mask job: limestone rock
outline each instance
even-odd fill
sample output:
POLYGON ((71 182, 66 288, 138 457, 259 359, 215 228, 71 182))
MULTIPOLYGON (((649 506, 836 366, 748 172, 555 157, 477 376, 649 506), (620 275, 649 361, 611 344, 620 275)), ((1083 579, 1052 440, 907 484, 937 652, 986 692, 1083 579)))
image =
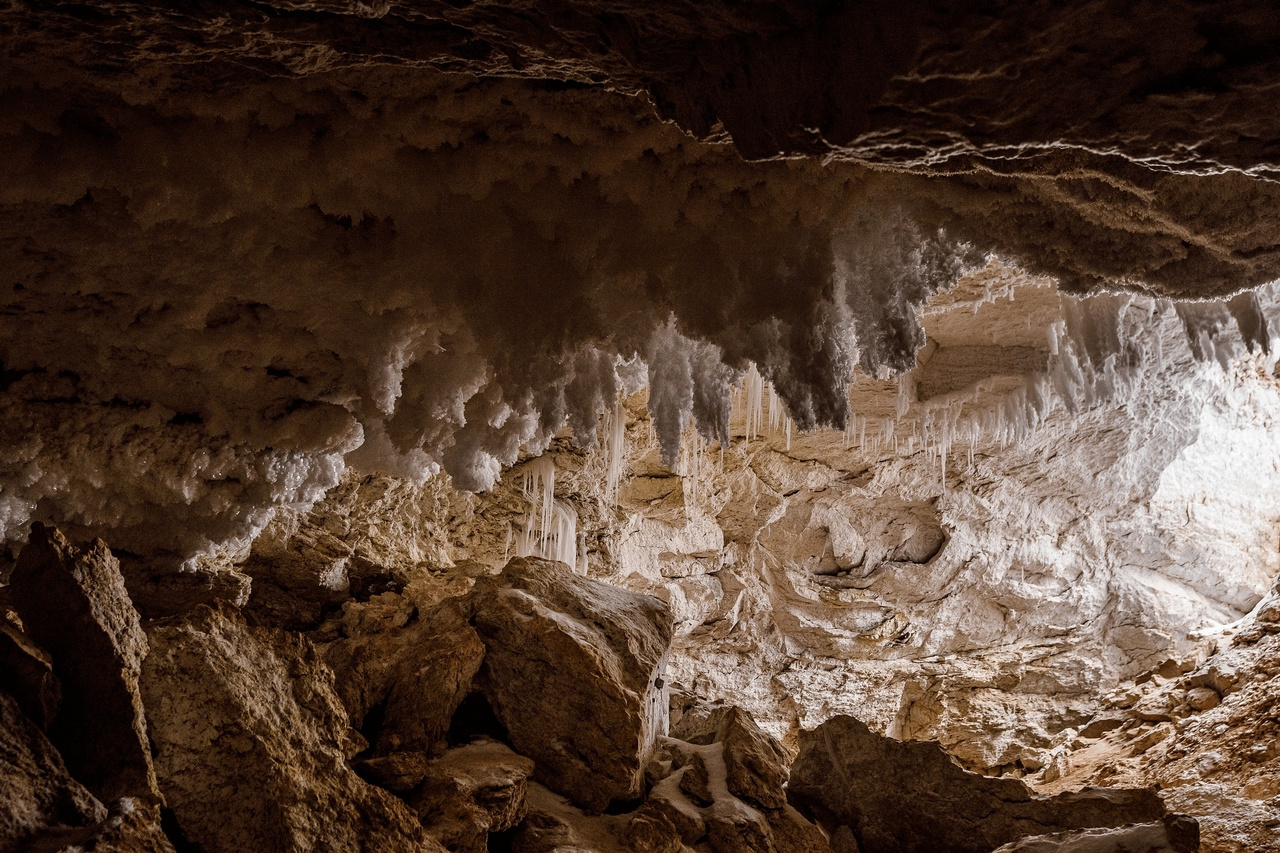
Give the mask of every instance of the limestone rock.
POLYGON ((999 847, 994 853, 1197 853, 1200 849, 1199 827, 1195 821, 1183 815, 1169 815, 1160 822, 1133 825, 1117 828, 1084 830, 1029 837, 999 847))
POLYGON ((418 786, 427 775, 431 760, 427 754, 419 752, 395 752, 383 755, 371 755, 358 758, 352 761, 352 766, 362 777, 376 785, 399 794, 409 792, 418 786))
POLYGON ((53 828, 83 827, 92 826, 106 817, 106 809, 79 783, 70 776, 61 758, 48 740, 31 721, 24 716, 15 700, 0 692, 0 851, 7 853, 23 849, 32 837, 53 828))
POLYGON ((61 689, 52 667, 52 661, 44 651, 31 643, 24 633, 7 621, 0 621, 0 691, 6 692, 16 699, 24 714, 42 729, 47 730, 55 715, 61 696, 61 689))
POLYGON ((487 650, 479 681, 497 717, 507 729, 514 749, 536 761, 535 777, 595 813, 617 800, 637 799, 643 792, 644 770, 657 736, 666 729, 667 699, 664 668, 672 635, 671 617, 662 602, 569 573, 564 565, 536 559, 515 559, 496 577, 478 579, 471 597, 475 626, 487 650))
POLYGON ((61 685, 61 704, 48 732, 73 775, 105 802, 124 796, 154 794, 155 784, 138 681, 148 644, 132 605, 116 560, 101 540, 84 550, 71 545, 60 532, 37 524, 19 558, 10 582, 13 600, 29 637, 48 652, 61 685))
POLYGON ((381 721, 367 733, 378 755, 406 752, 434 753, 440 750, 454 713, 467 694, 485 653, 479 638, 457 607, 447 603, 422 613, 411 600, 390 591, 374 597, 367 602, 348 602, 343 611, 342 636, 325 649, 325 660, 334 670, 339 694, 354 726, 362 727, 376 708, 381 721))
POLYGON ((159 805, 153 802, 140 801, 134 798, 123 798, 112 803, 104 820, 92 827, 70 830, 55 830, 42 836, 27 849, 33 853, 82 853, 87 850, 96 853, 175 853, 175 846, 164 832, 159 805))
POLYGON ((643 807, 636 814, 636 820, 643 819, 644 836, 659 847, 665 835, 659 830, 669 824, 675 837, 687 845, 705 844, 718 853, 749 850, 753 853, 830 853, 831 847, 821 829, 785 802, 786 758, 777 742, 759 730, 748 714, 740 709, 719 707, 708 713, 685 713, 674 731, 691 740, 665 739, 662 756, 669 758, 674 771, 656 783, 643 807))
POLYGON ((1024 836, 1091 827, 1111 827, 1163 818, 1165 810, 1158 796, 1145 790, 1091 789, 1049 797, 1036 796, 1018 779, 985 777, 963 770, 934 742, 901 742, 875 734, 855 718, 839 716, 800 736, 800 751, 791 771, 789 797, 810 807, 830 827, 851 826, 863 853, 923 853, 945 849, 957 853, 983 853, 1024 836))
POLYGON ((1187 701, 1191 708, 1198 711, 1206 711, 1214 708, 1221 704, 1221 696, 1215 689, 1205 686, 1191 688, 1187 693, 1187 701))
POLYGON ((180 614, 199 604, 213 605, 218 601, 225 601, 237 607, 243 607, 250 599, 251 578, 233 568, 200 564, 186 565, 179 571, 173 571, 170 565, 154 566, 139 558, 125 557, 120 560, 121 569, 130 598, 136 609, 145 618, 160 618, 180 614))
POLYGON ((149 625, 150 652, 141 681, 156 754, 156 768, 162 791, 185 836, 211 853, 257 849, 305 849, 411 851, 439 849, 424 833, 412 813, 398 800, 363 781, 347 765, 342 749, 349 722, 333 688, 332 676, 306 638, 280 631, 249 628, 238 613, 225 606, 213 608, 201 606, 179 619, 149 625))
POLYGON ((788 775, 788 758, 776 740, 763 732, 747 712, 737 707, 723 707, 715 710, 711 716, 695 723, 687 715, 671 734, 693 744, 722 743, 728 790, 734 795, 760 808, 781 809, 786 803, 784 788, 788 775))
POLYGON ((431 764, 421 785, 408 799, 429 832, 456 853, 486 853, 488 833, 513 829, 527 814, 526 783, 534 768, 534 762, 515 753, 503 744, 482 740, 452 749, 431 764))

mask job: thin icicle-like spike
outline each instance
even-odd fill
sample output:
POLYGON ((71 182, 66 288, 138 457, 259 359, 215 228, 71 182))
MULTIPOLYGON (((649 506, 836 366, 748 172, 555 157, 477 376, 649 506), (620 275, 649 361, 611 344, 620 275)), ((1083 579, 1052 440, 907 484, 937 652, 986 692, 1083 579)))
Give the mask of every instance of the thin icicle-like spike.
POLYGON ((744 429, 746 440, 750 442, 762 435, 763 421, 764 382, 755 364, 751 363, 748 367, 744 377, 744 429))
POLYGON ((621 394, 616 398, 613 408, 607 412, 604 421, 604 451, 606 459, 606 473, 605 500, 610 506, 617 507, 622 473, 626 455, 626 415, 621 394))

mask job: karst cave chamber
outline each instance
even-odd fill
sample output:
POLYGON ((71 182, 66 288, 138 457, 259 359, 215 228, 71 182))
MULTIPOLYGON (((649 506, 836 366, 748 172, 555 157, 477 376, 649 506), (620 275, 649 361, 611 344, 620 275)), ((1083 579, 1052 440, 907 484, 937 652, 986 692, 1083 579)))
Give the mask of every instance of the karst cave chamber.
POLYGON ((419 851, 557 853, 1170 853, 1280 850, 1280 118, 1280 10, 1265 2, 1014 2, 470 0, 8 0, 0 10, 0 718, 0 851, 419 851))

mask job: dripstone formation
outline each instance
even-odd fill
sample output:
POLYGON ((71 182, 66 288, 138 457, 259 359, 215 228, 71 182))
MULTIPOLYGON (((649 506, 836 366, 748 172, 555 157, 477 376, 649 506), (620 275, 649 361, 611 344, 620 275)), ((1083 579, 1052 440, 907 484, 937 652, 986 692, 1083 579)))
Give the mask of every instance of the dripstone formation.
POLYGON ((225 2, 6 0, 0 17, 0 851, 428 850, 593 853, 950 853, 1280 853, 1280 288, 1280 10, 1261 0, 886 2, 879 0, 229 0, 225 2))

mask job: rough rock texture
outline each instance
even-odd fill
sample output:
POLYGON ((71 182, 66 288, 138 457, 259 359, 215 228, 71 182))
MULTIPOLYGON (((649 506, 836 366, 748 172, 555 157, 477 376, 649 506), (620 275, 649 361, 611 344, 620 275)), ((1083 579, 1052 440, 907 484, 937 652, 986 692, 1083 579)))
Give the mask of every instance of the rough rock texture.
POLYGON ((514 829, 527 815, 526 789, 528 779, 534 769, 534 762, 515 753, 504 745, 493 741, 480 740, 452 749, 431 764, 422 783, 407 799, 429 832, 454 853, 486 853, 489 834, 514 829))
POLYGON ((8 853, 22 849, 34 836, 54 828, 84 827, 93 825, 106 817, 106 810, 91 793, 70 776, 58 753, 36 726, 25 717, 15 701, 0 692, 0 849, 8 853))
POLYGON ((440 751, 455 711, 469 692, 486 650, 456 603, 449 603, 421 612, 412 600, 395 593, 383 593, 363 603, 349 602, 343 610, 341 636, 324 650, 324 658, 335 673, 337 690, 353 726, 364 729, 378 756, 407 751, 428 754, 440 751))
POLYGON ((563 564, 524 558, 511 561, 499 576, 478 579, 471 597, 474 624, 487 650, 478 681, 495 714, 508 731, 513 748, 536 762, 535 777, 590 811, 599 812, 615 800, 634 800, 643 793, 644 769, 656 741, 667 725, 666 660, 671 639, 670 614, 660 601, 571 574, 563 564))
POLYGON ((47 653, 33 644, 18 627, 7 621, 0 621, 0 692, 5 692, 14 698, 25 715, 42 729, 47 731, 57 711, 61 696, 61 688, 53 671, 52 662, 47 653))
POLYGON ((626 831, 636 849, 679 850, 681 844, 727 853, 738 850, 777 853, 828 853, 832 849, 823 831, 789 804, 784 790, 790 759, 775 739, 761 731, 748 714, 737 707, 703 709, 709 713, 686 713, 663 744, 663 765, 669 772, 655 783, 645 804, 636 813, 626 831))
POLYGON ((791 770, 789 797, 811 808, 834 829, 841 825, 850 827, 862 853, 923 853, 936 850, 986 853, 1017 838, 1079 828, 1112 827, 1161 819, 1166 810, 1155 792, 1143 790, 1093 789, 1050 797, 1037 796, 1020 780, 984 777, 961 769, 935 742, 899 742, 877 734, 852 717, 839 716, 800 736, 800 750, 791 770))
POLYGON ((361 780, 347 764, 344 750, 351 742, 346 715, 334 691, 332 676, 308 641, 296 635, 245 626, 241 616, 227 608, 198 607, 177 621, 156 623, 148 629, 152 649, 143 671, 142 686, 156 754, 156 768, 162 792, 186 838, 211 852, 255 849, 436 850, 439 846, 424 836, 416 818, 399 800, 361 780))
POLYGON ((1278 589, 1265 599, 1222 640, 1220 650, 1198 665, 1168 663, 1115 690, 1090 723, 1064 732, 1052 751, 1054 758, 1036 780, 1045 791, 1070 790, 1085 784, 1160 784, 1162 797, 1171 808, 1196 815, 1207 851, 1234 853, 1269 849, 1280 835, 1280 721, 1277 717, 1277 687, 1280 683, 1280 614, 1278 589), (1151 719, 1153 706, 1166 709, 1159 719, 1151 719), (1207 690, 1219 698, 1217 702, 1201 701, 1207 690))
MULTIPOLYGON (((165 569, 214 553, 242 555, 278 509, 313 504, 349 470, 421 480, 444 469, 462 489, 487 489, 524 449, 540 451, 566 426, 585 442, 620 391, 653 383, 653 414, 669 464, 691 419, 705 438, 724 437, 729 387, 753 362, 778 391, 799 428, 847 422, 844 390, 859 364, 866 374, 911 369, 924 342, 919 306, 993 253, 1074 290, 1226 298, 1280 276, 1274 122, 1276 13, 1261 0, 1219 3, 951 3, 602 3, 286 2, 219 7, 154 3, 11 3, 0 9, 4 166, 0 179, 0 258, 9 272, 0 335, 4 539, 20 542, 31 520, 55 521, 77 539, 97 534, 165 569)), ((973 368, 974 352, 951 352, 922 386, 931 395, 973 368)), ((1035 348, 1003 346, 1005 365, 1037 363, 1035 348)), ((1257 331, 1245 293, 1233 312, 1257 331)))
POLYGON ((726 776, 725 782, 730 793, 758 807, 776 809, 782 808, 787 803, 783 790, 787 780, 790 758, 775 739, 761 731, 749 714, 738 707, 715 708, 704 717, 687 712, 671 730, 671 736, 698 745, 721 743, 726 776))
POLYGON ((139 685, 142 663, 148 651, 147 640, 125 588, 118 564, 104 543, 98 540, 85 551, 73 546, 59 531, 36 525, 10 579, 11 596, 29 637, 49 653, 61 687, 61 700, 48 732, 75 777, 104 801, 153 794, 156 788, 139 685))
POLYGON ((1171 815, 1158 823, 1142 824, 1114 829, 1094 829, 1025 838, 1000 847, 993 853, 1196 853, 1201 850, 1199 828, 1195 821, 1179 815, 1171 815))

